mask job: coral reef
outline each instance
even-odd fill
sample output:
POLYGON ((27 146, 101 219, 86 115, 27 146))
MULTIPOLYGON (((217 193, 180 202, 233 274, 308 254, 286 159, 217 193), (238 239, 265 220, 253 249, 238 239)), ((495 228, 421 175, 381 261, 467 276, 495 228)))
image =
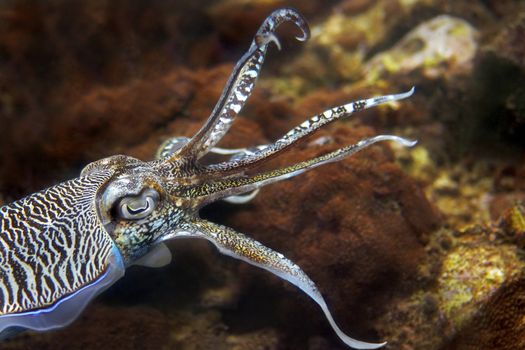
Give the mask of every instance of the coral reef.
MULTIPOLYGON (((416 292, 406 298, 399 300, 382 318, 378 323, 383 333, 388 334, 392 347, 402 349, 475 349, 474 344, 484 349, 495 348, 493 344, 506 343, 506 339, 497 339, 501 334, 512 331, 509 327, 502 330, 500 320, 507 317, 494 310, 494 303, 503 303, 502 308, 521 315, 518 307, 510 309, 506 299, 499 296, 516 293, 514 285, 522 283, 524 262, 519 248, 496 238, 491 227, 483 226, 473 226, 463 231, 452 231, 444 229, 435 232, 425 248, 430 257, 426 264, 419 267, 427 277, 416 292), (483 330, 485 342, 474 336, 473 329, 483 330), (450 339, 455 345, 450 344, 450 339)), ((512 344, 518 348, 523 341, 522 337, 516 335, 507 343, 510 349, 512 344)), ((509 320, 514 319, 515 315, 508 315, 509 320)))
POLYGON ((445 256, 438 281, 437 294, 439 295, 438 308, 449 321, 453 329, 460 329, 466 320, 471 320, 473 315, 477 312, 479 306, 484 304, 503 283, 516 279, 524 268, 524 262, 519 259, 517 248, 512 245, 495 245, 491 242, 469 238, 468 243, 462 243, 453 249, 445 256))
POLYGON ((477 349, 481 350, 496 349, 506 350, 517 349, 523 349, 525 346, 523 316, 523 309, 525 306, 523 299, 523 290, 525 287, 525 279, 522 277, 513 281, 509 281, 506 285, 498 290, 486 303, 464 328, 462 332, 458 334, 448 343, 443 346, 443 349, 458 350, 456 349, 468 350, 477 349))
POLYGON ((364 74, 367 80, 371 82, 383 76, 385 72, 389 74, 405 74, 417 69, 421 69, 421 74, 428 79, 445 78, 459 74, 467 74, 471 71, 475 54, 478 46, 476 38, 477 32, 467 21, 446 15, 441 15, 419 25, 406 35, 391 49, 377 55, 366 63, 364 74))

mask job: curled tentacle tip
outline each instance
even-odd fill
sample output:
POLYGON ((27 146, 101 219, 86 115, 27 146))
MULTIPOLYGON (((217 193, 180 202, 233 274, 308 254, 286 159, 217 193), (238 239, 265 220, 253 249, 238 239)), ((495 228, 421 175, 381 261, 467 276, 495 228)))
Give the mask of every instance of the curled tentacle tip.
POLYGON ((408 147, 412 147, 416 145, 418 141, 416 140, 412 140, 404 138, 397 136, 392 136, 392 140, 404 146, 408 147))
POLYGON ((295 36, 296 40, 303 42, 307 41, 309 39, 309 35, 304 32, 303 31, 303 35, 301 36, 295 36))
POLYGON ((301 36, 295 36, 296 40, 303 42, 307 41, 310 37, 310 30, 305 21, 303 25, 299 25, 300 30, 301 28, 302 34, 301 36))
POLYGON ((384 343, 369 343, 369 345, 370 346, 366 347, 360 349, 377 349, 383 347, 388 343, 386 342, 382 342, 384 343))
POLYGON ((267 43, 273 42, 276 46, 279 51, 281 50, 281 45, 279 40, 275 34, 271 33, 270 34, 266 39, 267 43))
POLYGON ((402 143, 404 146, 411 147, 415 146, 418 142, 417 140, 412 140, 404 139, 404 141, 402 143))
POLYGON ((302 32, 302 35, 300 36, 295 36, 295 38, 299 41, 303 42, 307 41, 310 37, 310 29, 306 21, 302 17, 301 20, 302 21, 296 22, 296 24, 302 32))
POLYGON ((275 34, 271 33, 263 35, 258 35, 255 37, 255 41, 256 45, 260 48, 267 45, 271 42, 273 42, 276 46, 278 50, 281 50, 281 45, 279 40, 275 34))
POLYGON ((290 16, 285 20, 291 21, 302 31, 302 35, 294 37, 299 41, 304 42, 310 38, 310 29, 308 24, 305 18, 294 8, 288 7, 288 8, 282 8, 283 18, 286 18, 286 14, 290 16))
POLYGON ((415 91, 415 87, 414 85, 411 89, 405 92, 401 93, 396 96, 396 100, 403 99, 407 98, 413 95, 415 91))

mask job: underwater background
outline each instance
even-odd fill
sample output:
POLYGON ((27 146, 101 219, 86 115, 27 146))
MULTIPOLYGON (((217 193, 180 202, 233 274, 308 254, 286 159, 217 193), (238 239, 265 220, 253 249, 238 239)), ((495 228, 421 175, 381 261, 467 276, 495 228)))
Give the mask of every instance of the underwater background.
MULTIPOLYGON (((236 61, 246 51, 259 25, 272 10, 285 6, 296 7, 309 21, 313 37, 306 43, 295 42, 296 28, 285 24, 278 30, 283 50, 270 49, 258 86, 221 146, 242 147, 268 143, 311 116, 330 108, 360 98, 417 89, 411 98, 355 114, 318 132, 315 137, 274 161, 281 166, 325 153, 378 133, 396 134, 420 141, 409 149, 382 143, 342 161, 319 168, 288 181, 265 187, 252 202, 239 206, 223 203, 208 206, 202 216, 235 228, 284 254, 303 268, 319 286, 342 329, 357 339, 389 342, 385 349, 525 349, 525 64, 525 1, 506 0, 259 0, 186 1, 93 0, 5 1, 0 2, 0 205, 78 175, 84 164, 110 155, 125 154, 150 161, 157 147, 170 136, 191 136, 208 117, 236 61)), ((89 305, 79 319, 63 330, 40 334, 27 332, 0 344, 1 349, 344 349, 316 304, 299 290, 264 271, 221 255, 204 240, 180 240, 169 243, 175 261, 160 270, 132 266, 123 278, 89 305)))

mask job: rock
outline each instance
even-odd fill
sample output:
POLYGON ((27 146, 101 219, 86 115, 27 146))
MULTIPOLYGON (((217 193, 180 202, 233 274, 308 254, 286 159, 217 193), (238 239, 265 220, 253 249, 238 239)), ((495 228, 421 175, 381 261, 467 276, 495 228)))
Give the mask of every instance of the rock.
POLYGON ((493 53, 498 56, 506 59, 525 70, 525 45, 522 40, 525 35, 525 13, 521 12, 517 12, 514 17, 514 18, 504 22, 503 28, 497 33, 490 43, 488 43, 484 49, 493 53))
POLYGON ((457 74, 466 75, 471 72, 475 55, 478 47, 477 32, 469 23, 462 19, 445 15, 441 15, 419 25, 407 34, 390 50, 380 53, 366 63, 365 72, 366 79, 376 79, 387 74, 406 74, 419 68, 425 77, 431 79, 444 77, 449 78, 457 74))
POLYGON ((24 333, 2 344, 2 348, 8 350, 37 349, 48 350, 64 350, 108 348, 129 349, 157 349, 169 340, 172 322, 160 311, 145 307, 131 307, 105 306, 94 304, 85 312, 77 322, 65 329, 53 332, 43 333, 24 333))
POLYGON ((449 342, 442 347, 443 350, 486 350, 497 349, 506 350, 521 349, 525 347, 525 329, 522 311, 525 306, 525 302, 523 296, 523 291, 525 287, 525 278, 522 277, 506 283, 494 294, 464 328, 449 342))
POLYGON ((409 1, 401 1, 382 0, 371 3, 366 1, 350 2, 356 7, 348 7, 347 2, 341 3, 337 9, 321 23, 312 26, 312 38, 306 45, 305 52, 290 65, 281 70, 287 75, 292 74, 296 75, 307 74, 310 81, 327 83, 328 82, 354 81, 363 77, 362 67, 371 51, 389 37, 390 32, 404 21, 415 7, 426 2, 425 0, 409 1))
POLYGON ((480 307, 488 301, 495 291, 499 289, 504 283, 512 280, 519 276, 525 265, 520 259, 516 247, 512 245, 504 245, 496 246, 490 243, 483 243, 475 241, 474 242, 460 246, 450 251, 444 259, 440 276, 438 280, 439 309, 447 319, 450 324, 452 331, 459 329, 476 314, 480 307))
POLYGON ((501 231, 499 233, 503 239, 509 241, 513 243, 522 249, 525 249, 525 208, 523 200, 522 202, 518 202, 503 212, 497 224, 501 231))
POLYGON ((504 335, 519 330, 517 310, 508 305, 522 305, 516 298, 516 285, 522 285, 524 263, 520 251, 514 244, 497 239, 491 227, 477 225, 460 232, 453 232, 448 229, 435 231, 426 247, 427 260, 419 266, 420 271, 429 271, 428 278, 409 296, 398 300, 376 324, 394 348, 427 350, 436 349, 504 349, 519 348, 523 337, 518 335, 505 338, 504 335), (500 347, 495 344, 506 344, 506 347, 500 347), (502 326, 504 318, 509 322, 502 326), (496 311, 500 305, 502 310, 496 311))

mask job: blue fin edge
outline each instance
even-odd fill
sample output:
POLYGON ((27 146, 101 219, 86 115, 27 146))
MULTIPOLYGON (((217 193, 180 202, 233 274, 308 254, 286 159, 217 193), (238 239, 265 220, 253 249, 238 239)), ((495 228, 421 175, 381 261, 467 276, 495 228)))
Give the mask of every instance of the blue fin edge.
POLYGON ((124 275, 125 269, 121 255, 117 247, 113 247, 107 270, 95 281, 64 297, 49 307, 36 310, 12 314, 8 314, 0 316, 0 339, 9 335, 13 329, 28 329, 38 331, 45 331, 65 327, 74 321, 80 314, 91 300, 114 283, 124 275))

